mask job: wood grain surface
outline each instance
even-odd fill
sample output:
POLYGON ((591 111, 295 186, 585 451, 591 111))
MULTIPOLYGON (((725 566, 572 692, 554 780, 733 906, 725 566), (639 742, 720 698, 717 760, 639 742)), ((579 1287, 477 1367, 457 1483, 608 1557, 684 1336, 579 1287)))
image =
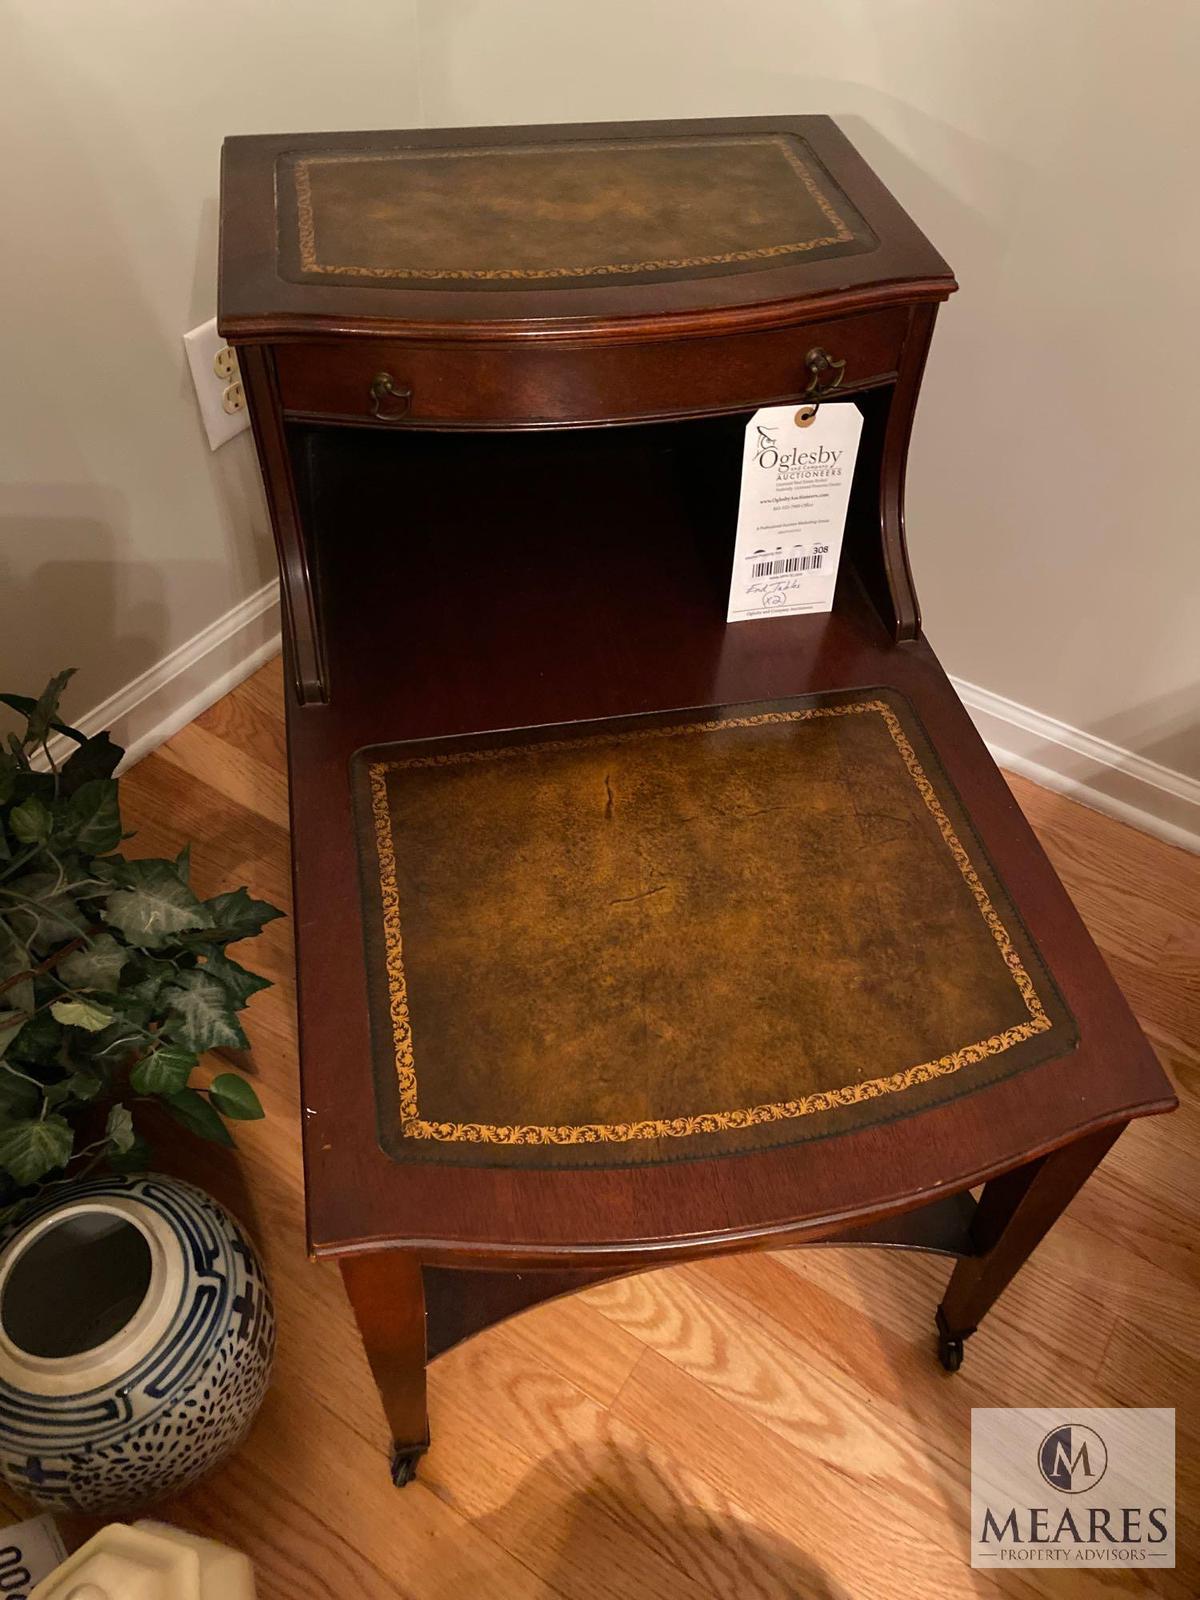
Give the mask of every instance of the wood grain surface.
MULTIPOLYGON (((1013 787, 1180 1091, 1180 1112, 1135 1123, 993 1312, 954 1379, 935 1364, 930 1316, 950 1269, 936 1258, 837 1248, 720 1258, 602 1285, 529 1312, 459 1347, 430 1369, 433 1445, 416 1484, 396 1492, 387 1474, 388 1431, 335 1266, 305 1260, 290 923, 278 922, 238 955, 277 983, 251 1002, 249 1061, 269 1116, 238 1131, 238 1153, 164 1145, 162 1166, 204 1183, 242 1216, 262 1245, 280 1304, 281 1332, 274 1388, 246 1446, 223 1470, 154 1514, 241 1546, 255 1559, 261 1600, 440 1600, 461 1596, 791 1600, 924 1600, 928 1597, 1160 1595, 1185 1600, 1200 1591, 1200 1429, 1195 1378, 1200 1326, 1200 861, 1018 779, 1013 787), (1179 1567, 1171 1573, 971 1572, 966 1559, 970 1407, 1016 1405, 1174 1405, 1178 1413, 1179 1567)), ((247 882, 255 894, 288 904, 288 843, 280 665, 274 662, 131 772, 124 785, 126 825, 138 829, 133 853, 169 853, 191 838, 202 893, 247 882)), ((0 1502, 14 1520, 29 1508, 5 1491, 0 1502)))

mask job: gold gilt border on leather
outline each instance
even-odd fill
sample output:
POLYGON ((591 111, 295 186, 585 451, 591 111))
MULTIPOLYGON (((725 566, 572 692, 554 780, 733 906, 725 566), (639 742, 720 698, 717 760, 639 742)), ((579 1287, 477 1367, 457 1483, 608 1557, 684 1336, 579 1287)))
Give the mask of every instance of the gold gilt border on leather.
POLYGON ((873 712, 881 716, 907 770, 974 899, 1026 1008, 1027 1019, 993 1035, 890 1075, 782 1101, 734 1109, 718 1109, 676 1118, 576 1125, 492 1124, 429 1121, 421 1117, 403 958, 401 916, 386 778, 388 770, 513 758, 532 748, 542 751, 571 750, 592 742, 586 738, 415 757, 369 765, 369 780, 378 859, 391 1026, 399 1088, 401 1125, 404 1137, 459 1142, 510 1144, 576 1144, 684 1137, 740 1129, 802 1117, 904 1091, 1006 1051, 1052 1026, 1032 981, 893 710, 883 701, 872 700, 632 731, 614 736, 615 743, 873 712))
MULTIPOLYGON (((554 146, 502 146, 456 150, 422 150, 344 154, 307 158, 295 162, 294 181, 297 206, 299 251, 302 270, 309 274, 403 280, 531 281, 684 270, 774 258, 850 242, 854 235, 817 183, 811 171, 782 136, 758 138, 725 141, 776 146, 830 225, 827 233, 808 239, 749 249, 686 257, 598 264, 575 264, 533 269, 406 268, 327 264, 318 260, 311 169, 317 165, 338 165, 353 162, 405 159, 464 159, 479 155, 555 153, 554 146)), ((654 141, 654 148, 686 148, 696 141, 654 141)), ((611 149, 611 143, 573 146, 582 152, 611 149)))

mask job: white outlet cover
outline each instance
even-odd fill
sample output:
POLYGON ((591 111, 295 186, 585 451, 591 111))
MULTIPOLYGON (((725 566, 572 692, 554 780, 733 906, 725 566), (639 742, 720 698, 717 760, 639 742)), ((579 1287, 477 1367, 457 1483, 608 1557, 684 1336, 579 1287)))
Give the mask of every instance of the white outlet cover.
MULTIPOLYGON (((224 408, 224 396, 231 383, 230 376, 218 376, 215 364, 218 354, 226 348, 226 342, 217 331, 216 321, 213 319, 183 335, 183 340, 208 440, 213 451, 249 426, 249 417, 246 408, 229 413, 224 408)), ((235 363, 233 382, 241 381, 235 363)))

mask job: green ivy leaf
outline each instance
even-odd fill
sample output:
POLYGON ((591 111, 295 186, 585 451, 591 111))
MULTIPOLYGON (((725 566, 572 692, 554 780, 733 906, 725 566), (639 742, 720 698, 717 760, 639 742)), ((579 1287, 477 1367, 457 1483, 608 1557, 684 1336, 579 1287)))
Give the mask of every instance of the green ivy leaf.
POLYGON ((15 932, 40 953, 87 931, 88 920, 72 896, 61 892, 59 874, 51 870, 36 870, 0 887, 0 899, 4 899, 4 891, 10 890, 21 899, 5 910, 6 919, 15 932))
POLYGON ((180 1092, 187 1086, 188 1080, 199 1059, 196 1053, 168 1044, 162 1046, 135 1064, 130 1074, 130 1084, 137 1092, 145 1094, 172 1094, 180 1092))
POLYGON ((223 1116, 237 1120, 260 1120, 265 1114, 256 1092, 249 1082, 235 1073, 224 1073, 215 1078, 209 1088, 211 1102, 223 1116))
POLYGON ((71 1097, 85 1102, 95 1099, 106 1085, 106 1079, 97 1073, 82 1068, 75 1071, 65 1082, 71 1097))
POLYGON ((63 1042, 63 1033, 60 1026, 48 1011, 43 1011, 29 1019, 19 1031, 12 1045, 12 1056, 23 1063, 40 1067, 52 1066, 57 1062, 63 1042))
POLYGON ((53 1003, 50 1007, 51 1014, 60 1024, 82 1028, 91 1033, 96 1033, 107 1027, 115 1018, 112 1012, 90 1001, 80 1000, 61 1000, 53 1003))
POLYGON ((117 989, 121 972, 129 960, 129 953, 111 933, 103 932, 92 938, 90 945, 73 952, 59 963, 56 970, 63 982, 74 991, 113 991, 117 989))
POLYGON ((121 999, 131 998, 137 1004, 129 1010, 147 1006, 155 1016, 162 1010, 161 995, 164 985, 174 981, 177 974, 177 967, 170 960, 158 960, 143 953, 131 952, 136 963, 132 969, 125 971, 121 999))
POLYGON ((124 1174, 136 1174, 148 1171, 152 1163, 152 1151, 148 1142, 141 1135, 135 1134, 127 1151, 120 1153, 111 1149, 107 1155, 107 1164, 114 1171, 124 1174))
POLYGON ((111 854, 90 862, 91 876, 113 887, 133 887, 131 871, 134 864, 118 854, 111 854))
POLYGON ((248 1048, 248 1043, 223 985, 202 971, 195 970, 182 973, 175 984, 164 990, 163 999, 169 1014, 166 1029, 172 1039, 198 1054, 214 1048, 248 1048))
POLYGON ((13 694, 0 694, 0 702, 16 710, 27 717, 25 744, 36 745, 46 739, 51 729, 61 732, 82 744, 85 737, 77 730, 54 719, 62 692, 77 669, 71 668, 53 676, 36 701, 29 697, 13 694))
POLYGON ((0 751, 0 806, 6 805, 12 797, 15 790, 19 769, 15 760, 12 756, 0 751))
POLYGON ((74 1141, 73 1130, 61 1115, 49 1115, 43 1118, 32 1118, 15 1121, 0 1131, 0 1165, 19 1185, 35 1184, 49 1171, 64 1166, 70 1158, 74 1141))
POLYGON ((0 1123, 15 1119, 33 1118, 40 1110, 42 1097, 40 1089, 26 1077, 21 1076, 0 1064, 0 1123))
POLYGON ((27 1011, 4 1010, 0 1012, 0 1061, 2 1061, 10 1045, 14 1043, 21 1029, 30 1018, 27 1011))
MULTIPOLYGON (((122 1046, 140 1049, 144 1044, 143 1020, 136 1016, 119 1015, 104 1031, 88 1037, 89 1049, 106 1063, 118 1063, 122 1058, 122 1046)), ((111 1002, 114 1007, 126 1011, 122 996, 115 996, 111 1002)))
POLYGON ((48 807, 37 797, 31 795, 9 813, 8 825, 15 839, 23 845, 43 845, 49 840, 53 827, 53 816, 48 807))
POLYGON ((63 795, 72 795, 86 783, 95 779, 111 779, 124 754, 123 748, 115 744, 106 731, 82 742, 81 747, 70 756, 60 770, 60 784, 63 795))
POLYGON ((223 893, 203 903, 211 918, 207 925, 217 931, 211 936, 224 942, 230 942, 257 935, 266 923, 283 915, 279 909, 266 902, 252 899, 245 888, 223 893))
POLYGON ((203 959, 202 971, 222 984, 237 1010, 243 1009, 252 995, 273 985, 270 980, 251 972, 226 956, 218 945, 205 950, 197 950, 203 959))
POLYGON ((75 849, 89 855, 103 855, 115 849, 122 839, 122 829, 119 809, 117 782, 110 778, 95 778, 84 783, 74 791, 63 808, 62 821, 63 831, 75 849))
MULTIPOLYGON (((202 1095, 189 1087, 175 1094, 163 1096, 161 1102, 172 1117, 190 1131, 212 1142, 231 1146, 234 1142, 232 1136, 216 1111, 202 1095)), ((0 1164, 4 1163, 0 1155, 0 1164)))
MULTIPOLYGON (((4 922, 0 922, 0 983, 15 978, 20 974, 30 972, 31 962, 27 949, 15 936, 4 922)), ((15 1013, 31 1014, 34 1009, 34 982, 31 975, 13 984, 0 995, 0 1007, 15 1013)))
POLYGON ((106 1135, 118 1155, 127 1153, 133 1146, 135 1137, 131 1113, 124 1105, 118 1102, 109 1109, 106 1125, 106 1135))
POLYGON ((132 945, 146 949, 157 949, 173 943, 181 932, 212 926, 211 911, 199 902, 188 886, 179 877, 174 862, 151 859, 120 863, 123 886, 110 893, 103 913, 105 920, 118 929, 132 945))
POLYGON ((190 844, 186 844, 181 850, 175 859, 176 869, 179 875, 185 882, 189 881, 190 874, 191 848, 190 844))

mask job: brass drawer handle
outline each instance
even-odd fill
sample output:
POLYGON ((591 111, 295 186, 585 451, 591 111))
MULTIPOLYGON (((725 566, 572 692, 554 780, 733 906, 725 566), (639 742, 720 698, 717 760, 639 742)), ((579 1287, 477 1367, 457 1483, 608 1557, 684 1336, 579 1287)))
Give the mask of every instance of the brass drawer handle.
POLYGON ((839 388, 845 375, 846 361, 833 358, 823 348, 815 347, 806 354, 805 362, 811 376, 805 393, 809 395, 828 393, 839 388), (830 374, 834 375, 829 382, 830 374))
POLYGON ((396 385, 391 375, 386 372, 379 372, 373 379, 369 389, 372 415, 381 420, 388 421, 401 419, 408 411, 412 397, 412 389, 396 385), (390 400, 396 403, 391 409, 384 410, 384 404, 390 400))

